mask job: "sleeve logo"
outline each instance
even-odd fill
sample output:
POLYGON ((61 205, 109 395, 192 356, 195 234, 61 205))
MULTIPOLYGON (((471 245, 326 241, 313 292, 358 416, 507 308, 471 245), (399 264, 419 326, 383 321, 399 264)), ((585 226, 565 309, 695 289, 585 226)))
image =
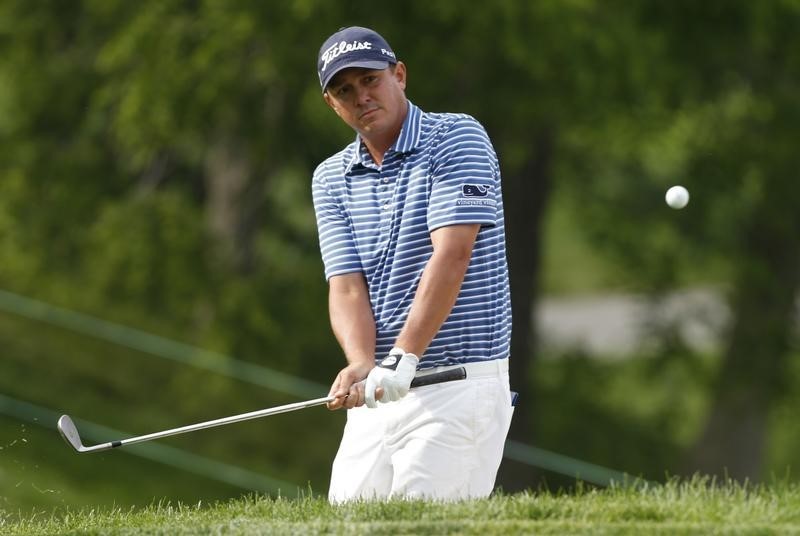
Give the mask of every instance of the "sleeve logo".
POLYGON ((462 187, 462 193, 463 197, 487 197, 490 187, 485 185, 469 184, 464 184, 462 187))

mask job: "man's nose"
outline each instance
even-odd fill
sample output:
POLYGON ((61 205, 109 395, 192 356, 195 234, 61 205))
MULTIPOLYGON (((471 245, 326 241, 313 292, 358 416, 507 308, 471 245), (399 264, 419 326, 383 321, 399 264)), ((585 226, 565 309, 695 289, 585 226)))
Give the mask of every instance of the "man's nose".
POLYGON ((369 92, 369 88, 365 86, 357 86, 356 90, 357 104, 364 104, 370 102, 371 98, 369 92))

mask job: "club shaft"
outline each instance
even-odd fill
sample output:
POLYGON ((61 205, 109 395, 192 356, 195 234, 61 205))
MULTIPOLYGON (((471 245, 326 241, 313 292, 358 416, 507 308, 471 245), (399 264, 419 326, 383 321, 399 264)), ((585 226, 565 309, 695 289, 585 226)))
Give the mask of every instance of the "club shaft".
MULTIPOLYGON (((245 413, 198 423, 153 433, 86 447, 82 446, 79 452, 92 452, 112 449, 124 446, 204 429, 298 410, 324 404, 336 399, 332 396, 328 396, 245 413)), ((457 380, 466 379, 466 370, 460 367, 441 372, 415 377, 411 384, 412 388, 457 380)))
POLYGON ((316 399, 274 407, 207 421, 126 439, 110 443, 111 448, 138 443, 204 429, 230 424, 243 421, 289 412, 324 404, 334 400, 334 397, 322 397, 316 399))

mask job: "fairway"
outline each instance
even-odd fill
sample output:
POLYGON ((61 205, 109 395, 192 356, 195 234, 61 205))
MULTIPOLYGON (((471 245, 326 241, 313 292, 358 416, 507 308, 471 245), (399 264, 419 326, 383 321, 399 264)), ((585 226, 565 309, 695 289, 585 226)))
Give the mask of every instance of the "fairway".
POLYGON ((447 504, 419 501, 367 502, 331 507, 324 498, 314 497, 296 500, 252 497, 211 505, 180 505, 158 504, 143 509, 64 511, 53 514, 34 514, 13 520, 9 513, 0 513, 0 533, 11 535, 56 534, 395 534, 706 534, 732 533, 787 534, 800 532, 800 487, 788 483, 769 486, 711 485, 709 480, 696 478, 690 482, 678 482, 639 488, 580 489, 571 493, 542 492, 495 496, 489 499, 447 504))

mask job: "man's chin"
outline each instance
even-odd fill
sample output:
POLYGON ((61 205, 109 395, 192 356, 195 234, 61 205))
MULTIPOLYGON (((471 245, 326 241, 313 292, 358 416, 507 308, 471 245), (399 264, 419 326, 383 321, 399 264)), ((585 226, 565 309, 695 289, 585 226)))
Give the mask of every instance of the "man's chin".
POLYGON ((375 119, 364 121, 360 122, 360 129, 366 132, 373 132, 380 129, 380 122, 375 119))

